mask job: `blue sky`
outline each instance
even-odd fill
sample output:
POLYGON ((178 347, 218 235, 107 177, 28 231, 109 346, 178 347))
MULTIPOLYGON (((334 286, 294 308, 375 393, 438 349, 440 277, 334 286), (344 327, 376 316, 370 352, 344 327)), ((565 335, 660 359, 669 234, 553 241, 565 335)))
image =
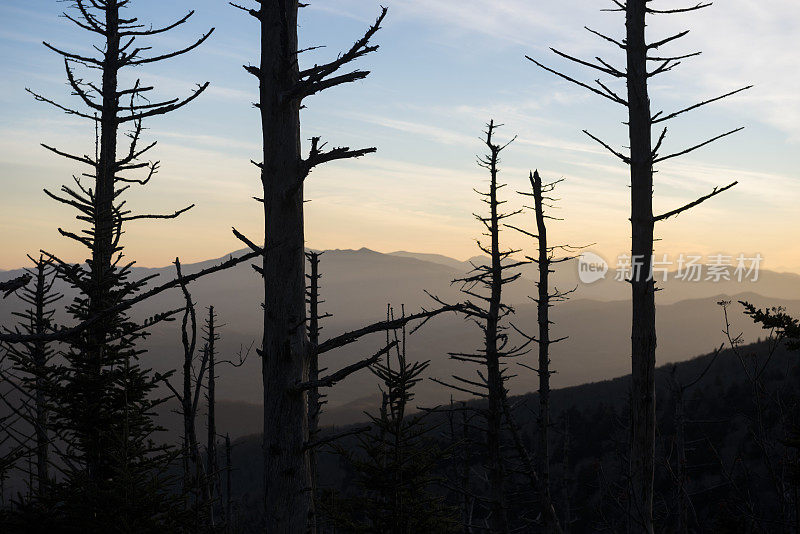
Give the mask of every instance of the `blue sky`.
MULTIPOLYGON (((522 204, 513 191, 525 188, 528 170, 537 167, 546 177, 567 179, 560 189, 562 221, 552 228, 553 238, 572 243, 596 242, 596 250, 610 259, 628 248, 628 179, 626 167, 580 132, 585 128, 620 147, 625 144, 624 109, 540 70, 523 57, 528 54, 590 83, 593 73, 568 64, 548 51, 549 45, 588 59, 598 55, 617 65, 623 64, 622 52, 584 31, 584 25, 619 36, 624 29, 621 14, 599 12, 607 3, 587 0, 534 1, 526 0, 394 0, 376 41, 382 48, 357 65, 373 72, 369 79, 310 98, 303 114, 303 138, 319 135, 334 145, 378 146, 377 155, 316 170, 307 180, 308 246, 320 248, 361 248, 443 253, 463 259, 472 255, 478 229, 470 214, 481 207, 472 191, 487 179, 474 162, 482 147, 478 137, 489 118, 505 124, 501 136, 519 136, 503 155, 509 205, 522 204)), ((704 52, 653 82, 653 110, 674 110, 752 83, 755 89, 671 122, 665 150, 677 150, 743 125, 745 131, 658 169, 655 204, 659 212, 672 209, 733 180, 741 181, 736 189, 658 228, 658 252, 674 254, 762 253, 765 268, 800 272, 799 223, 800 63, 794 38, 800 33, 800 5, 790 0, 722 0, 698 14, 654 18, 649 30, 654 38, 687 28, 692 33, 662 53, 704 52)), ((213 25, 217 32, 199 50, 160 66, 143 68, 136 75, 168 97, 188 94, 195 82, 211 81, 210 90, 188 108, 149 122, 148 138, 160 141, 155 154, 163 168, 151 185, 130 195, 129 205, 140 210, 168 212, 194 202, 197 207, 177 221, 132 223, 126 236, 129 255, 145 266, 165 265, 178 254, 185 262, 219 256, 239 247, 229 228, 233 226, 260 240, 260 210, 251 197, 258 193, 259 178, 249 161, 260 153, 259 117, 250 104, 256 97, 255 80, 240 67, 258 58, 256 22, 220 0, 174 1, 136 0, 132 13, 159 26, 194 8, 197 15, 177 31, 152 40, 154 51, 182 46, 213 25)), ((37 145, 43 142, 83 153, 92 150, 93 126, 36 102, 23 90, 26 86, 65 103, 76 103, 66 87, 61 59, 41 45, 42 39, 63 48, 90 51, 89 36, 59 16, 67 2, 6 0, 0 6, 0 104, 0 184, 4 193, 0 213, 0 269, 23 265, 25 254, 43 248, 77 260, 85 254, 57 235, 55 227, 78 228, 71 211, 45 198, 42 187, 56 189, 81 169, 48 153, 37 145)), ((379 3, 366 0, 319 0, 301 11, 300 35, 303 46, 327 45, 303 58, 307 63, 327 61, 361 35, 378 13, 379 3)), ((509 234, 510 245, 532 246, 509 234)), ((659 0, 665 8, 684 4, 671 0, 659 0)), ((531 225, 529 214, 516 222, 531 225)))

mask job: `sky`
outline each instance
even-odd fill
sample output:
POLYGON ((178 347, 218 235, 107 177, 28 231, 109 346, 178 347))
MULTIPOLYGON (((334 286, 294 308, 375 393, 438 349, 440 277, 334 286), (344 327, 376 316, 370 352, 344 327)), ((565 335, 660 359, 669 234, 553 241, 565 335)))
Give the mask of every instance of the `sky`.
MULTIPOLYGON (((626 143, 625 109, 536 67, 525 54, 591 84, 596 73, 555 56, 549 46, 589 60, 598 55, 614 65, 624 65, 623 51, 585 31, 585 26, 619 37, 625 32, 621 13, 600 12, 612 3, 590 0, 492 0, 384 0, 390 11, 375 41, 381 48, 356 65, 373 73, 365 80, 309 98, 302 116, 303 139, 320 136, 332 146, 378 147, 376 155, 317 168, 306 181, 307 245, 319 249, 346 248, 437 253, 464 259, 479 253, 474 243, 481 230, 471 213, 483 208, 472 188, 485 188, 488 176, 475 162, 484 151, 479 137, 490 119, 503 124, 497 135, 514 141, 503 154, 501 179, 510 185, 502 190, 510 210, 523 206, 529 170, 536 168, 547 179, 560 179, 558 210, 550 228, 551 243, 592 244, 592 249, 611 261, 629 249, 629 176, 626 166, 581 132, 585 128, 621 150, 626 143)), ((653 17, 647 26, 652 41, 688 28, 688 36, 658 51, 664 55, 704 52, 651 82, 652 111, 672 111, 753 83, 753 89, 671 121, 663 153, 677 151, 739 126, 745 130, 694 153, 659 164, 655 187, 655 211, 669 211, 736 179, 738 186, 688 213, 657 225, 657 254, 763 255, 762 269, 800 272, 800 175, 800 61, 795 40, 800 31, 800 4, 794 0, 720 0, 698 13, 653 17)), ((158 27, 194 8, 196 15, 174 32, 151 38, 154 53, 190 43, 210 27, 217 28, 211 38, 194 52, 157 66, 148 65, 126 76, 157 87, 159 96, 187 96, 197 82, 210 81, 210 89, 186 109, 147 121, 145 139, 159 141, 151 157, 161 161, 161 170, 150 185, 128 194, 128 206, 138 212, 168 213, 193 203, 196 207, 175 221, 133 221, 125 233, 126 254, 143 266, 164 266, 178 256, 185 262, 216 258, 242 247, 229 230, 234 226, 255 241, 263 239, 257 169, 248 162, 260 156, 260 132, 255 79, 241 67, 258 61, 257 22, 221 0, 136 0, 130 13, 158 27)), ((69 3, 47 0, 3 0, 0 4, 0 234, 0 270, 25 265, 25 255, 44 249, 72 261, 82 261, 87 254, 58 234, 56 229, 80 230, 71 210, 48 199, 41 189, 56 190, 83 169, 42 149, 40 142, 81 153, 93 151, 94 125, 33 100, 26 87, 66 104, 79 105, 67 89, 62 59, 42 46, 41 41, 79 52, 91 52, 94 37, 59 16, 69 3)), ((379 12, 380 4, 369 0, 317 0, 302 10, 299 31, 302 46, 326 46, 302 56, 304 66, 330 60, 360 37, 379 12)), ((507 245, 530 250, 536 245, 509 231, 505 235, 507 245)), ((532 228, 534 217, 529 211, 516 217, 515 225, 532 228)), ((662 9, 684 6, 685 1, 655 0, 662 9)))

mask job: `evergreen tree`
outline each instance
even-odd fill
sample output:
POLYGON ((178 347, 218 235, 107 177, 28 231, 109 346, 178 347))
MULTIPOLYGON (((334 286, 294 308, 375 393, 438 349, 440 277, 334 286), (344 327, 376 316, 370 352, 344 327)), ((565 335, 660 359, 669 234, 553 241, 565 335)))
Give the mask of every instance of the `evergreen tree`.
POLYGON ((381 382, 381 406, 377 415, 369 414, 372 424, 367 432, 358 435, 358 449, 354 454, 339 448, 355 472, 362 493, 340 507, 346 512, 335 515, 334 522, 349 532, 393 534, 413 534, 421 532, 445 533, 458 531, 457 511, 445 505, 443 498, 431 489, 437 478, 432 473, 446 454, 431 437, 432 426, 425 421, 432 412, 424 411, 409 413, 416 385, 422 380, 430 362, 409 362, 406 353, 406 331, 403 327, 401 340, 395 336, 394 350, 387 353, 385 362, 375 363, 370 369, 381 382))
POLYGON ((76 232, 59 229, 59 233, 85 247, 90 255, 85 265, 71 265, 50 254, 60 276, 78 292, 66 311, 83 326, 71 335, 63 362, 54 367, 49 392, 53 399, 52 422, 55 432, 68 445, 61 457, 66 469, 54 488, 50 509, 58 518, 61 532, 163 532, 173 530, 176 517, 167 471, 173 454, 168 447, 155 442, 159 429, 151 416, 161 401, 155 398, 160 379, 139 361, 143 351, 136 346, 154 323, 171 318, 179 310, 159 314, 141 324, 131 321, 125 311, 110 311, 141 293, 150 277, 132 280, 132 262, 123 259, 121 242, 125 225, 140 219, 173 219, 193 206, 166 215, 132 214, 121 195, 134 184, 146 185, 157 172, 159 163, 142 160, 156 143, 142 145, 143 120, 179 109, 199 96, 209 84, 200 85, 188 98, 161 100, 146 97, 154 88, 137 81, 127 88, 121 84, 122 74, 140 66, 166 60, 193 50, 209 37, 211 30, 187 47, 161 55, 146 56, 151 47, 139 44, 139 40, 166 32, 186 22, 194 12, 163 28, 148 26, 123 12, 132 6, 131 0, 76 0, 64 17, 98 39, 95 55, 65 51, 45 42, 47 47, 63 57, 68 85, 84 107, 74 109, 31 91, 35 98, 71 115, 88 120, 94 128, 95 150, 93 155, 76 155, 43 144, 47 150, 88 167, 72 186, 63 186, 58 194, 45 191, 49 197, 78 211, 77 219, 88 226, 76 232), (100 73, 98 81, 83 79, 79 70, 100 73), (136 170, 145 170, 144 178, 130 175, 136 170), (127 147, 121 149, 124 134, 128 137, 127 147))

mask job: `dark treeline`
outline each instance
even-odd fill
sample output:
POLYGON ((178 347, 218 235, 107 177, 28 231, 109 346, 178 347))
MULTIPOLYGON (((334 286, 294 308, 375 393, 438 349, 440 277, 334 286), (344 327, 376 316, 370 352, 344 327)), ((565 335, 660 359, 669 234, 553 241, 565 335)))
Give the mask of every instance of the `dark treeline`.
MULTIPOLYGON (((144 186, 157 175, 161 164, 146 159, 156 143, 144 140, 146 119, 165 117, 203 95, 208 81, 187 96, 159 100, 145 82, 122 83, 137 66, 173 60, 208 44, 213 28, 176 50, 153 55, 151 43, 192 20, 193 11, 162 28, 130 15, 134 0, 74 0, 62 15, 78 27, 84 40, 77 52, 44 43, 62 58, 72 103, 30 90, 32 98, 87 121, 86 155, 43 144, 45 150, 82 167, 71 183, 45 196, 76 211, 81 228, 57 230, 86 251, 85 263, 73 264, 48 251, 32 254, 25 275, 1 283, 2 298, 18 300, 19 311, 0 328, 0 524, 3 532, 367 533, 766 532, 800 532, 800 396, 796 393, 799 322, 781 310, 720 302, 727 347, 686 363, 656 368, 656 283, 652 274, 656 223, 678 216, 736 185, 736 181, 660 215, 652 210, 655 167, 736 132, 741 128, 665 153, 666 123, 748 87, 671 112, 651 112, 649 83, 699 52, 660 52, 686 34, 650 37, 649 17, 689 15, 711 4, 655 9, 650 0, 612 1, 610 10, 623 16, 617 37, 589 30, 621 54, 614 60, 584 60, 554 49, 558 57, 613 79, 590 85, 528 57, 537 66, 622 107, 630 144, 622 151, 585 131, 630 170, 631 276, 631 376, 613 381, 551 392, 551 346, 565 339, 552 336, 550 310, 576 290, 552 286, 549 275, 576 258, 585 246, 554 241, 560 219, 554 216, 557 183, 531 170, 529 191, 508 192, 502 180, 502 154, 514 146, 493 119, 485 127, 479 166, 487 172, 488 183, 474 186, 485 209, 476 214, 479 250, 488 259, 452 282, 462 289, 457 303, 430 293, 430 305, 420 311, 389 304, 386 317, 348 332, 325 333, 325 255, 305 249, 304 186, 314 170, 332 162, 369 156, 376 148, 331 147, 301 126, 301 109, 313 104, 313 95, 368 78, 355 64, 380 48, 375 42, 389 10, 381 7, 373 24, 327 63, 307 65, 298 44, 298 14, 305 4, 292 0, 230 4, 259 29, 248 71, 255 79, 262 151, 253 163, 261 181, 262 237, 232 233, 248 252, 188 275, 176 257, 174 278, 157 286, 152 278, 131 279, 134 262, 123 255, 124 237, 136 220, 174 220, 194 205, 167 214, 133 213, 123 197, 130 188, 144 186), (249 261, 263 293, 262 308, 251 310, 263 327, 263 337, 235 355, 218 350, 226 327, 213 302, 194 302, 190 286, 207 276, 249 261), (263 390, 263 426, 260 436, 231 441, 224 418, 216 416, 217 387, 231 366, 242 366, 248 357, 260 359, 263 390), (411 361, 406 353, 416 331, 443 314, 453 314, 482 333, 480 346, 464 347, 454 338, 449 355, 459 370, 451 376, 428 376, 429 361, 411 361), (364 424, 338 429, 320 426, 327 391, 357 372, 373 373, 380 384, 380 403, 366 414, 364 424), (141 342, 161 323, 175 323, 183 351, 173 372, 155 373, 141 342), (369 337, 381 347, 341 369, 331 369, 325 354, 369 337), (181 296, 182 305, 137 322, 129 315, 136 305, 167 290, 181 296), (743 312, 766 330, 767 340, 747 347, 732 328, 730 314, 743 312), (416 406, 415 386, 430 378, 452 395, 449 406, 416 406), (535 324, 518 323, 507 291, 529 291, 538 311, 535 324), (183 424, 177 442, 156 424, 155 411, 163 405, 179 413, 183 424), (538 392, 511 398, 507 381, 521 372, 538 377, 538 392), (539 269, 535 288, 519 288, 520 268, 531 263, 539 269), (68 284, 77 296, 69 304, 53 289, 56 281, 68 284), (525 242, 521 250, 507 246, 508 233, 525 242), (53 321, 63 305, 69 324, 53 321)), ((716 346, 717 333, 709 331, 709 346, 716 346)))

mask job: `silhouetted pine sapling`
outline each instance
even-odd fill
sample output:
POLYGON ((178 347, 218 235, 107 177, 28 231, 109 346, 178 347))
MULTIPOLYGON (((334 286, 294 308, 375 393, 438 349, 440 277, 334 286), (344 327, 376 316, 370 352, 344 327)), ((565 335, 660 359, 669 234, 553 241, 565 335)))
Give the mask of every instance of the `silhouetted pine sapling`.
MULTIPOLYGON (((730 301, 720 301, 725 313, 725 332, 732 349, 737 356, 751 384, 755 416, 750 426, 751 434, 767 465, 784 526, 800 530, 800 400, 796 397, 779 396, 767 389, 764 376, 776 350, 782 343, 792 352, 800 352, 800 321, 787 313, 783 307, 760 309, 748 302, 740 301, 747 316, 767 331, 767 354, 760 359, 757 354, 748 355, 741 352, 741 335, 732 335, 727 312, 730 301), (777 411, 781 420, 785 420, 784 435, 777 439, 766 430, 769 411, 777 411), (789 451, 782 459, 781 450, 789 451), (781 468, 784 463, 789 465, 787 469, 781 468)), ((760 517, 758 523, 765 524, 768 518, 760 517)))
POLYGON ((473 450, 476 446, 478 440, 473 439, 474 429, 472 419, 477 415, 474 411, 469 409, 466 402, 462 401, 456 404, 451 394, 450 403, 447 412, 447 418, 449 429, 450 464, 452 468, 446 475, 446 479, 440 483, 454 493, 457 498, 451 502, 458 503, 456 507, 460 512, 460 531, 468 534, 472 532, 473 518, 475 511, 477 498, 471 473, 471 466, 473 458, 473 450))
POLYGON ((745 309, 745 314, 751 318, 755 323, 761 325, 763 329, 770 331, 781 341, 785 342, 788 349, 794 351, 800 351, 800 320, 786 313, 785 309, 781 307, 774 307, 766 309, 759 309, 748 302, 741 302, 745 309))
POLYGON ((339 450, 354 470, 360 493, 346 503, 340 503, 339 510, 344 512, 334 516, 334 522, 348 532, 399 534, 413 534, 421 532, 458 532, 457 511, 446 506, 442 496, 433 492, 436 479, 432 473, 447 453, 437 446, 431 435, 432 427, 426 420, 432 412, 422 411, 411 413, 415 386, 422 380, 430 362, 409 362, 406 352, 406 332, 404 327, 400 337, 394 332, 393 350, 387 353, 384 361, 374 363, 370 369, 381 382, 381 406, 377 415, 369 414, 372 424, 368 431, 357 435, 358 447, 356 451, 339 450))
MULTIPOLYGON (((256 9, 230 3, 257 20, 260 27, 259 46, 261 63, 243 67, 259 81, 258 107, 262 123, 262 161, 254 164, 260 169, 263 195, 259 200, 264 208, 264 245, 260 246, 234 229, 234 234, 261 257, 261 264, 254 267, 264 280, 263 340, 257 350, 262 359, 264 419, 263 435, 265 532, 304 532, 314 528, 315 516, 312 492, 312 471, 309 454, 316 441, 309 437, 308 391, 330 386, 377 361, 387 348, 368 358, 316 380, 308 379, 309 361, 328 351, 351 343, 366 335, 383 331, 388 327, 384 321, 320 342, 312 352, 309 348, 304 245, 304 182, 314 168, 331 161, 355 158, 374 152, 376 148, 352 149, 347 147, 325 148, 319 137, 312 137, 307 158, 301 152, 300 111, 308 97, 337 86, 365 78, 369 72, 358 70, 342 73, 352 62, 379 49, 370 42, 380 27, 387 10, 383 8, 375 23, 346 51, 330 62, 301 69, 298 43, 298 11, 302 4, 296 0, 278 0, 274 2, 257 2, 256 9)), ((404 316, 397 326, 458 308, 450 307, 404 316)))
MULTIPOLYGON (((22 344, 9 344, 5 346, 11 368, 3 371, 1 378, 9 384, 13 381, 15 393, 23 400, 23 404, 10 411, 21 418, 22 428, 33 428, 33 438, 29 452, 36 458, 35 487, 29 490, 37 497, 46 493, 49 484, 51 464, 50 453, 52 437, 49 427, 50 404, 48 388, 53 366, 51 361, 56 352, 52 342, 36 341, 22 344)), ((52 290, 56 279, 52 260, 40 256, 38 260, 28 256, 33 264, 33 268, 26 268, 26 275, 33 282, 17 289, 17 297, 28 307, 23 311, 13 313, 19 320, 14 332, 34 335, 48 332, 55 312, 53 305, 64 296, 52 290)), ((17 432, 20 428, 16 428, 8 432, 17 432)))
POLYGON ((653 493, 655 450, 655 362, 656 340, 655 309, 655 283, 652 276, 652 264, 655 223, 680 214, 733 187, 737 182, 722 187, 683 206, 659 215, 654 215, 653 204, 654 165, 694 151, 742 129, 737 128, 690 147, 665 155, 659 154, 668 131, 665 127, 654 144, 651 136, 653 127, 697 108, 743 91, 750 87, 745 87, 667 114, 660 112, 651 115, 649 89, 650 78, 674 69, 682 60, 700 54, 665 55, 655 54, 656 50, 686 35, 687 31, 649 42, 645 38, 647 15, 669 15, 695 11, 712 5, 704 2, 692 7, 660 10, 650 7, 650 0, 612 0, 614 7, 605 11, 625 12, 626 36, 620 39, 589 30, 606 41, 625 51, 626 67, 618 68, 599 58, 595 64, 552 49, 558 56, 624 82, 628 94, 624 97, 598 79, 594 87, 546 66, 534 59, 528 58, 541 68, 626 108, 630 149, 627 155, 615 149, 589 132, 583 131, 630 167, 631 179, 631 213, 632 239, 631 254, 632 272, 629 280, 632 288, 632 359, 630 489, 631 527, 647 533, 653 533, 653 493))
POLYGON ((160 100, 146 97, 154 88, 136 80, 129 88, 120 84, 126 72, 190 52, 206 40, 211 31, 183 49, 159 55, 146 56, 151 47, 139 44, 140 39, 160 34, 185 23, 194 12, 165 27, 157 29, 123 13, 133 3, 129 0, 88 1, 75 0, 64 16, 100 42, 93 47, 97 55, 66 51, 45 42, 47 47, 63 57, 67 82, 83 107, 73 108, 31 91, 35 98, 75 117, 86 119, 95 128, 95 153, 74 154, 44 144, 45 149, 89 168, 70 186, 62 186, 60 193, 45 192, 53 199, 78 211, 77 218, 88 226, 79 232, 58 229, 61 234, 85 247, 92 254, 85 265, 71 265, 50 254, 62 278, 78 290, 78 295, 67 311, 83 326, 69 338, 70 346, 54 392, 53 424, 70 446, 68 470, 60 487, 59 509, 66 517, 64 524, 78 531, 117 530, 160 531, 172 524, 174 500, 169 494, 164 473, 170 458, 168 448, 155 443, 152 436, 158 429, 150 416, 160 401, 154 399, 159 381, 138 362, 143 351, 137 348, 137 342, 146 335, 146 328, 179 312, 166 312, 137 325, 122 311, 109 311, 142 291, 150 277, 130 280, 132 263, 123 261, 121 238, 128 223, 142 219, 173 219, 192 206, 165 215, 133 214, 121 197, 133 185, 146 185, 158 171, 158 163, 142 160, 156 143, 141 145, 144 119, 167 114, 188 104, 207 88, 208 83, 199 86, 188 98, 160 100), (79 71, 85 69, 87 73, 99 72, 98 80, 84 79, 79 71), (140 178, 129 174, 139 169, 145 172, 140 178), (128 147, 118 150, 125 140, 128 147))

